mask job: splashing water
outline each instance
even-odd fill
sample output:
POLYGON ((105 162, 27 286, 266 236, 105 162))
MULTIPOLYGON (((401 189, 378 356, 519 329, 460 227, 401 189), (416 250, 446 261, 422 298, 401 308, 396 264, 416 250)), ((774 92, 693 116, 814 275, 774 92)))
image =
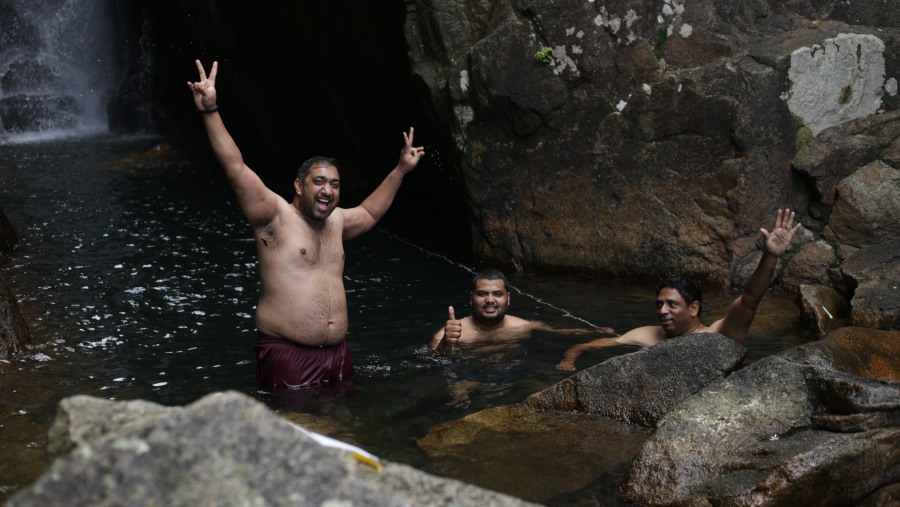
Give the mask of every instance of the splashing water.
POLYGON ((111 23, 112 2, 85 0, 5 0, 0 6, 0 122, 0 142, 26 142, 106 130, 106 107, 115 69, 111 23))

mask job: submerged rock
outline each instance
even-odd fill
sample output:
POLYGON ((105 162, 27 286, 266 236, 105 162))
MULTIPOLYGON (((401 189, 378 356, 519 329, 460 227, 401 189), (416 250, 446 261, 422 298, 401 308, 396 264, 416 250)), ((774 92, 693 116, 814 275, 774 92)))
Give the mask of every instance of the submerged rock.
POLYGON ((0 208, 0 251, 12 249, 18 240, 15 230, 3 212, 2 208, 0 208))
POLYGON ((579 414, 542 412, 524 404, 490 408, 458 420, 439 424, 429 429, 425 436, 418 440, 419 447, 428 454, 437 472, 492 490, 510 493, 530 501, 544 502, 561 495, 578 491, 605 475, 613 474, 626 466, 648 436, 649 431, 604 418, 579 414))
POLYGON ((6 506, 183 505, 364 505, 390 506, 413 505, 470 505, 521 506, 529 503, 452 480, 435 477, 403 465, 354 458, 354 452, 323 446, 305 432, 245 395, 230 392, 210 395, 190 405, 176 408, 155 407, 144 402, 114 403, 83 397, 68 398, 61 407, 60 420, 54 424, 56 438, 54 448, 61 452, 74 445, 74 449, 56 460, 51 469, 34 483, 13 496, 6 506), (63 443, 67 435, 71 443, 63 443))
POLYGON ((23 350, 25 344, 31 341, 30 331, 26 322, 20 313, 15 295, 2 279, 0 279, 0 358, 11 358, 23 350))
POLYGON ((552 387, 534 394, 524 401, 524 405, 541 411, 576 411, 652 428, 659 419, 682 401, 712 382, 722 379, 739 366, 746 352, 745 348, 724 336, 714 333, 701 333, 667 340, 651 348, 612 358, 576 374, 552 387))

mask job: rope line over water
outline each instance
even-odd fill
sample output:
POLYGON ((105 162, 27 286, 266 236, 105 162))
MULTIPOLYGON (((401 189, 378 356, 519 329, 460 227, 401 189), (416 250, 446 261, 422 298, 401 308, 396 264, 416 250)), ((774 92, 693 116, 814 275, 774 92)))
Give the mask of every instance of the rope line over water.
MULTIPOLYGON (((396 234, 378 227, 378 231, 396 241, 400 242, 417 250, 428 256, 440 259, 473 275, 477 274, 476 269, 449 258, 445 256, 431 251, 404 238, 396 234)), ((518 294, 525 296, 540 304, 558 311, 563 317, 567 317, 581 322, 593 328, 598 328, 600 327, 583 318, 579 317, 564 309, 520 289, 510 283, 509 289, 513 290, 518 294)))

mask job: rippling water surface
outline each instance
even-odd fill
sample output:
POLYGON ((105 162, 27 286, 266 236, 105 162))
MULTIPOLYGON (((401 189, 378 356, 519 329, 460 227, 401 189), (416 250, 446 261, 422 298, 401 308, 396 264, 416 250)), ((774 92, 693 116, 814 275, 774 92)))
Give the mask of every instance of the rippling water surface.
MULTIPOLYGON (((0 254, 0 272, 18 296, 35 341, 21 360, 0 363, 0 500, 29 483, 45 470, 43 454, 47 429, 59 400, 78 393, 126 401, 139 398, 167 405, 186 404, 214 391, 235 390, 254 396, 315 429, 355 443, 384 458, 544 503, 560 505, 623 505, 616 484, 644 435, 626 428, 576 432, 569 421, 559 422, 559 430, 579 435, 570 448, 535 470, 528 433, 516 434, 467 458, 429 459, 416 443, 432 426, 487 408, 515 403, 569 375, 553 369, 567 347, 583 339, 540 334, 512 349, 488 354, 466 353, 436 357, 427 352, 426 344, 445 319, 448 304, 464 315, 471 274, 466 263, 416 246, 417 230, 396 234, 379 228, 346 244, 345 282, 350 316, 350 344, 361 390, 354 395, 332 402, 316 402, 285 408, 257 389, 254 376, 254 309, 258 293, 257 265, 252 236, 219 169, 208 161, 193 161, 161 148, 150 138, 122 139, 99 135, 87 138, 0 145, 0 205, 18 232, 20 243, 13 252, 0 254), (521 481, 524 466, 538 477, 582 477, 576 483, 521 481), (489 466, 506 459, 510 466, 489 466)), ((512 275, 512 313, 561 327, 612 326, 620 330, 653 323, 652 283, 531 275, 512 275)), ((747 344, 751 361, 801 341, 796 306, 786 298, 766 298, 747 344)), ((708 290, 706 315, 719 316, 733 295, 708 290)), ((583 355, 577 366, 583 368, 630 349, 621 347, 583 355)))

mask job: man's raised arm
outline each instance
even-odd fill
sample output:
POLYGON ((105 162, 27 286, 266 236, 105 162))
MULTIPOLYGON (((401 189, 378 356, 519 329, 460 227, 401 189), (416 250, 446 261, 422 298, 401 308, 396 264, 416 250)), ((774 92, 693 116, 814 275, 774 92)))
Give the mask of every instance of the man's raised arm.
POLYGON ((378 187, 359 206, 345 210, 344 217, 343 239, 351 239, 371 229, 385 214, 391 205, 405 175, 414 169, 425 153, 423 147, 412 147, 414 130, 410 128, 409 133, 403 132, 404 143, 397 166, 393 169, 378 187))
POLYGON ((246 217, 254 226, 269 222, 276 213, 278 196, 269 190, 257 175, 244 162, 240 151, 225 127, 218 111, 215 83, 218 67, 218 62, 213 62, 208 78, 200 60, 196 60, 200 81, 186 83, 193 94, 194 102, 198 112, 203 116, 205 126, 214 154, 225 172, 229 182, 235 192, 239 204, 246 217))
POLYGON ((778 259, 787 249, 794 235, 801 227, 800 223, 793 225, 795 213, 788 209, 783 210, 778 209, 773 230, 770 232, 763 228, 759 230, 764 240, 764 251, 758 266, 749 279, 743 293, 732 303, 726 316, 712 325, 711 329, 738 342, 742 341, 746 336, 754 318, 759 304, 773 278, 778 259))

